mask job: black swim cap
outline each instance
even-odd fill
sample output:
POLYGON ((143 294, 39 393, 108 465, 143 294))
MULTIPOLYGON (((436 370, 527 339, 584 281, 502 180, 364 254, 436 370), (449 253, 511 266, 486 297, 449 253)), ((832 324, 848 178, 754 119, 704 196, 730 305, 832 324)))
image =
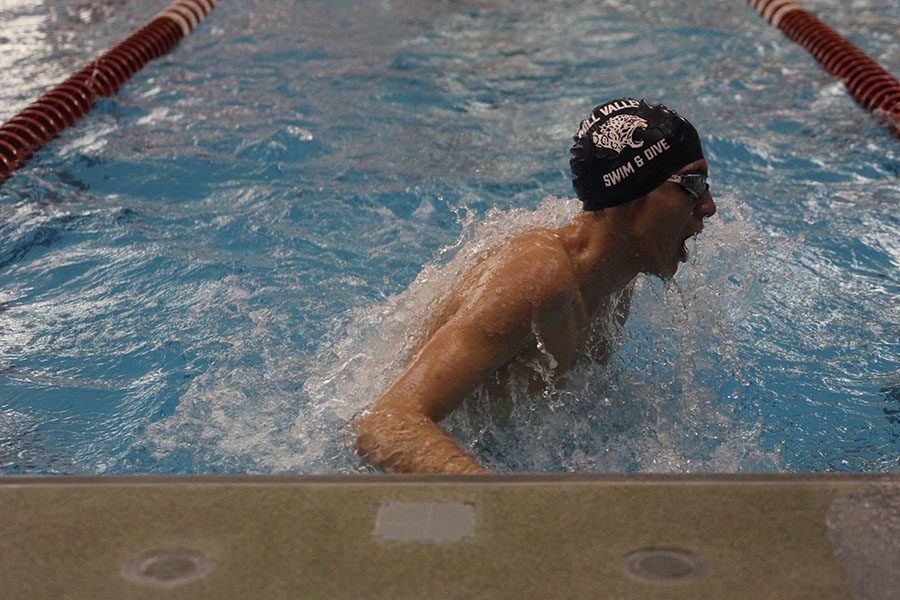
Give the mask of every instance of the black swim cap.
POLYGON ((590 118, 582 121, 571 150, 570 166, 573 178, 573 186, 586 211, 591 211, 619 205, 645 195, 660 185, 680 168, 703 157, 700 139, 694 127, 680 115, 661 104, 652 105, 630 98, 623 98, 595 107, 590 118))

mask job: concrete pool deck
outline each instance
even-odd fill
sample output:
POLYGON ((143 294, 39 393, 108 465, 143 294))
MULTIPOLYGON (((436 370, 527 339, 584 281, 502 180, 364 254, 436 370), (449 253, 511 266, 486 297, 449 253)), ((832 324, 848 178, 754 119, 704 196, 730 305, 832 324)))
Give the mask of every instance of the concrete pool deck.
POLYGON ((888 599, 900 588, 900 475, 544 475, 461 477, 328 476, 158 477, 0 477, 0 597, 6 600, 69 599, 410 598, 469 598, 730 599, 888 599))

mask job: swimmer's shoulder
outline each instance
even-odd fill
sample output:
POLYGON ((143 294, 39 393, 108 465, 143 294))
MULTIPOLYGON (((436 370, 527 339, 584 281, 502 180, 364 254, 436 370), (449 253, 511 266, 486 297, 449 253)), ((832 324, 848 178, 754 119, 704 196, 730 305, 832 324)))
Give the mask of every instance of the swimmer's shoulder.
POLYGON ((524 233, 512 239, 509 244, 510 248, 511 261, 531 275, 536 276, 544 276, 562 284, 568 284, 574 276, 574 266, 570 256, 556 231, 549 229, 536 229, 524 233))
POLYGON ((510 239, 498 253, 491 257, 479 280, 479 285, 472 289, 487 289, 509 296, 508 302, 521 301, 531 306, 562 306, 572 301, 576 290, 575 270, 570 257, 558 236, 549 230, 532 230, 510 239))

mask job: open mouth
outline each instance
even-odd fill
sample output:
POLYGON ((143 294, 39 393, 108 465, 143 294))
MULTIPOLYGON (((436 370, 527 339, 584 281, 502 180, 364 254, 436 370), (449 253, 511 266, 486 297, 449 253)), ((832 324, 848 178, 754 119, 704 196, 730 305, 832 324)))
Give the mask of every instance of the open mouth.
POLYGON ((686 235, 682 240, 678 253, 679 260, 686 263, 689 256, 689 252, 688 248, 687 243, 690 239, 694 238, 703 231, 703 227, 701 226, 695 231, 686 235))

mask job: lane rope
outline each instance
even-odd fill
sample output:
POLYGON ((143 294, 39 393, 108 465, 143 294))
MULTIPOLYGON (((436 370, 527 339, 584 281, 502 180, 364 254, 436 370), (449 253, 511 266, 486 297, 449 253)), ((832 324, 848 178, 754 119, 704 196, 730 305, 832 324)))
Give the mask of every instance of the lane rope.
POLYGON ((900 82, 872 59, 841 35, 793 0, 748 0, 750 6, 793 41, 804 47, 812 56, 830 75, 843 81, 849 93, 858 104, 875 115, 890 131, 894 136, 900 138, 900 82))
MULTIPOLYGON (((45 93, 0 127, 0 185, 40 147, 86 114, 98 98, 114 95, 120 87, 148 62, 174 49, 183 37, 193 31, 219 0, 177 0, 118 44, 45 93)), ((858 48, 793 0, 747 0, 751 7, 788 37, 808 50, 815 60, 831 75, 842 80, 854 100, 884 123, 895 137, 900 138, 900 82, 858 48)))
POLYGON ((77 71, 64 81, 46 92, 0 127, 0 185, 41 146, 83 117, 97 99, 115 94, 119 88, 148 62, 173 50, 183 37, 195 29, 219 0, 177 0, 115 46, 77 71))

